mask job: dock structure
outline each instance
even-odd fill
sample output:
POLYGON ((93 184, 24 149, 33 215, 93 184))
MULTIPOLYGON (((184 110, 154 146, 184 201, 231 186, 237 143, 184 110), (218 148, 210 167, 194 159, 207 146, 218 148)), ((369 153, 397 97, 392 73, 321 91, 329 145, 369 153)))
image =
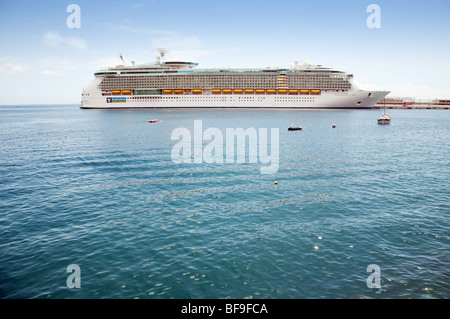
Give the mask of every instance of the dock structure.
POLYGON ((375 109, 385 108, 388 109, 450 109, 450 100, 437 99, 431 100, 419 100, 411 98, 384 98, 377 103, 377 104, 372 107, 375 109))

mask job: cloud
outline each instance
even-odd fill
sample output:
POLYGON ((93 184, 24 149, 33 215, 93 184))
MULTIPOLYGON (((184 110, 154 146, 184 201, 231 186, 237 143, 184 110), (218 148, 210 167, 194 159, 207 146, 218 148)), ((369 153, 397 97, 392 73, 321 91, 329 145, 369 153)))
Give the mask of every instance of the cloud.
POLYGON ((199 50, 202 46, 202 42, 198 37, 194 36, 185 36, 178 34, 174 33, 174 34, 162 36, 153 40, 153 46, 158 47, 171 48, 168 50, 199 50))
POLYGON ((16 74, 21 73, 29 69, 29 66, 25 64, 15 62, 11 57, 4 57, 0 58, 0 74, 16 74))
POLYGON ((69 74, 72 71, 77 69, 76 65, 72 61, 65 59, 56 59, 52 57, 48 57, 42 59, 37 62, 38 67, 42 69, 41 74, 48 76, 60 76, 69 74))
POLYGON ((87 48, 85 41, 83 39, 75 37, 70 37, 65 39, 65 43, 70 47, 72 47, 81 50, 86 50, 87 48))
POLYGON ((42 44, 50 47, 57 48, 65 48, 63 47, 74 48, 80 50, 86 50, 87 48, 86 42, 82 38, 74 37, 62 37, 58 31, 47 31, 44 35, 41 41, 42 44))
POLYGON ((157 30, 146 27, 141 27, 125 25, 109 24, 105 26, 110 29, 110 30, 114 32, 123 31, 130 33, 138 34, 159 35, 166 35, 164 36, 176 35, 177 33, 173 31, 171 31, 157 30))
POLYGON ((187 60, 196 61, 205 56, 210 56, 216 54, 217 52, 213 50, 205 49, 204 45, 200 38, 194 35, 185 35, 175 31, 169 30, 157 30, 146 27, 137 26, 108 24, 105 26, 113 32, 123 32, 135 34, 147 35, 152 44, 152 46, 155 50, 155 55, 158 54, 156 50, 158 48, 164 48, 168 50, 166 57, 166 60, 187 60))
POLYGON ((203 42, 197 36, 191 35, 184 35, 174 32, 171 33, 167 32, 159 37, 155 37, 152 42, 152 46, 155 48, 163 48, 167 49, 166 60, 183 60, 198 61, 202 57, 215 55, 217 52, 213 50, 207 49, 204 46, 203 42))
MULTIPOLYGON (((146 6, 142 3, 135 3, 130 7, 133 9, 141 9, 145 7, 146 6)), ((147 4, 151 3, 152 4, 156 2, 156 0, 147 0, 146 2, 147 4)))
POLYGON ((60 76, 65 75, 67 74, 61 71, 49 70, 43 70, 41 73, 41 74, 49 76, 60 76))
POLYGON ((88 62, 89 68, 102 69, 110 67, 113 67, 122 64, 121 60, 120 59, 118 54, 117 56, 112 57, 114 56, 100 58, 93 61, 88 62))
POLYGON ((434 88, 429 86, 423 85, 418 85, 411 81, 400 83, 396 83, 383 87, 379 85, 372 83, 368 82, 367 77, 364 82, 354 82, 358 87, 364 90, 373 90, 371 91, 380 90, 386 90, 391 91, 388 97, 397 97, 404 98, 423 99, 428 100, 438 98, 447 98, 450 94, 450 89, 445 89, 434 88))
POLYGON ((410 81, 409 82, 394 84, 387 88, 392 92, 390 95, 400 97, 408 97, 418 99, 427 99, 442 98, 442 99, 450 97, 450 89, 446 88, 442 89, 434 88, 429 86, 423 85, 418 85, 410 81))

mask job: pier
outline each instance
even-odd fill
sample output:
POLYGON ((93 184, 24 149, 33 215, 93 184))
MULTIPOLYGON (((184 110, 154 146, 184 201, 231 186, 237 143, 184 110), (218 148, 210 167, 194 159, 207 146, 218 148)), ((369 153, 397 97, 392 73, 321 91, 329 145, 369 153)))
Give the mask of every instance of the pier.
POLYGON ((433 100, 419 100, 411 98, 385 98, 380 100, 377 104, 373 106, 373 109, 384 109, 382 108, 391 109, 450 109, 450 100, 435 99, 433 100))

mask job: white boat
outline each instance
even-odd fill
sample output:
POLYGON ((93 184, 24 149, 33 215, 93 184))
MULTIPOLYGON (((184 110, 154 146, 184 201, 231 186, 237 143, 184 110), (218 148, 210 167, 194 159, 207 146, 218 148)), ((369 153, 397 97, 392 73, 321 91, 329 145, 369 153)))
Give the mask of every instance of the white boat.
POLYGON ((387 115, 385 111, 384 114, 377 119, 378 124, 384 125, 386 124, 390 124, 391 118, 388 114, 387 115))

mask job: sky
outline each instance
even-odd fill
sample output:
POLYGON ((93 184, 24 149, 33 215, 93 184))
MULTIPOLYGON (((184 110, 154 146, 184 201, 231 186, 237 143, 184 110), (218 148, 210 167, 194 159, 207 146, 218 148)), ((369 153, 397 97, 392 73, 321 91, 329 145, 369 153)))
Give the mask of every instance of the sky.
POLYGON ((167 60, 185 60, 199 63, 198 68, 236 67, 241 68, 289 67, 295 61, 319 64, 345 71, 354 75, 355 82, 364 90, 391 90, 390 97, 409 97, 419 99, 450 99, 450 18, 450 1, 446 0, 368 0, 273 0, 248 1, 244 0, 209 1, 191 0, 146 0, 126 1, 108 0, 83 1, 46 0, 40 1, 0 0, 0 105, 41 104, 80 104, 82 90, 94 79, 93 75, 98 69, 122 64, 118 54, 123 54, 126 60, 137 64, 154 63, 160 47, 168 50, 167 60), (73 10, 71 4, 75 4, 79 10, 73 10))

